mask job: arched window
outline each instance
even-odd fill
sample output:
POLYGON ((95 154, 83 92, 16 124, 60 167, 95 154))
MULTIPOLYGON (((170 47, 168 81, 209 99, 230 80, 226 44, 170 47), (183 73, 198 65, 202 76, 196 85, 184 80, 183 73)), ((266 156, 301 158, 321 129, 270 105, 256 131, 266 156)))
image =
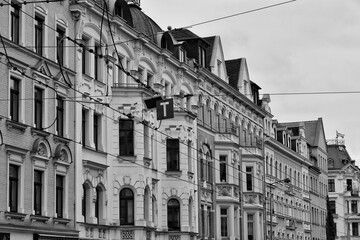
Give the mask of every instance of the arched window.
POLYGON ((167 207, 168 226, 168 230, 171 231, 180 231, 180 205, 178 200, 174 199, 170 199, 168 202, 167 207))
POLYGON ((188 214, 189 220, 188 220, 189 222, 190 232, 192 231, 193 221, 193 212, 192 214, 193 208, 193 201, 191 197, 189 199, 188 210, 188 214))
POLYGON ((206 113, 205 112, 204 117, 205 115, 206 114, 206 118, 204 120, 204 121, 208 127, 212 128, 212 112, 210 104, 210 100, 207 100, 206 105, 206 113))
POLYGON ((129 189, 127 188, 125 188, 121 190, 120 195, 120 224, 123 225, 133 225, 134 223, 134 196, 133 192, 129 189))
POLYGON ((154 224, 155 227, 157 223, 156 221, 157 217, 156 214, 157 210, 156 199, 154 195, 152 197, 152 220, 154 224))
POLYGON ((101 220, 104 219, 104 215, 103 217, 104 211, 104 192, 102 187, 98 185, 96 188, 96 194, 95 211, 95 216, 97 219, 97 223, 100 224, 101 224, 101 220))
POLYGON ((83 185, 83 190, 82 207, 82 213, 84 221, 85 222, 87 222, 90 218, 91 211, 91 207, 92 191, 91 192, 92 187, 90 184, 85 182, 83 185))

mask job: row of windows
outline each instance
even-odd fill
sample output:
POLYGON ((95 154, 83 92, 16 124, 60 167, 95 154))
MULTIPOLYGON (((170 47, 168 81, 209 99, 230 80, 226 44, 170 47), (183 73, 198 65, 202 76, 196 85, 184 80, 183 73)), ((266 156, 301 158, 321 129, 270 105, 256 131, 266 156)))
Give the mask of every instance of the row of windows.
MULTIPOLYGON (((352 179, 346 179, 346 186, 345 190, 348 191, 350 191, 355 194, 356 197, 358 192, 354 191, 353 187, 353 183, 352 179)), ((334 192, 336 191, 335 184, 335 179, 328 179, 328 192, 334 192)))
MULTIPOLYGON (((9 212, 19 212, 20 200, 20 175, 21 177, 20 170, 21 167, 16 165, 10 164, 9 167, 9 204, 9 212)), ((44 193, 45 179, 45 175, 44 171, 38 170, 33 170, 33 213, 36 215, 43 215, 44 211, 45 211, 43 202, 45 197, 48 196, 44 193)), ((65 176, 56 174, 55 181, 55 212, 57 218, 64 218, 65 191, 65 176)))
MULTIPOLYGON (((22 83, 21 79, 11 75, 10 80, 10 99, 9 103, 10 115, 10 120, 18 122, 22 122, 24 117, 21 113, 24 107, 24 101, 21 101, 22 91, 22 83)), ((43 130, 44 126, 45 116, 45 89, 38 87, 34 87, 34 98, 33 102, 34 106, 34 113, 33 126, 38 129, 43 130)), ((66 112, 65 98, 60 95, 56 95, 56 124, 55 122, 56 129, 56 134, 60 136, 64 136, 65 132, 65 110, 66 112)))
MULTIPOLYGON (((96 197, 94 198, 92 188, 90 184, 86 183, 83 185, 82 214, 84 218, 84 222, 89 222, 93 215, 96 219, 98 224, 102 224, 101 220, 105 218, 104 214, 105 202, 105 192, 101 186, 96 186, 95 191, 96 197), (91 200, 95 199, 95 201, 91 200)), ((119 198, 119 215, 120 225, 135 225, 135 200, 133 191, 128 188, 124 188, 120 191, 119 198)), ((167 201, 167 215, 168 231, 180 231, 181 224, 180 209, 180 202, 176 199, 172 198, 167 201)), ((144 203, 144 219, 148 221, 152 221, 155 223, 156 219, 156 202, 155 197, 150 198, 149 190, 146 187, 144 194, 143 205, 144 203), (151 213, 152 219, 150 220, 150 200, 151 202, 151 213)), ((189 224, 191 227, 193 204, 191 198, 189 201, 189 224)))
MULTIPOLYGON (((45 42, 46 37, 45 36, 46 30, 45 32, 45 27, 46 17, 39 11, 35 13, 33 30, 34 34, 34 51, 38 54, 42 56, 44 55, 45 46, 50 45, 45 42)), ((14 2, 12 2, 11 7, 10 13, 11 17, 11 29, 10 36, 12 41, 20 45, 20 41, 25 37, 21 36, 22 20, 23 14, 21 14, 22 10, 21 9, 21 5, 14 2)), ((56 29, 55 37, 56 41, 56 46, 54 54, 56 61, 63 65, 65 60, 65 40, 64 38, 66 30, 65 24, 57 24, 56 29)))

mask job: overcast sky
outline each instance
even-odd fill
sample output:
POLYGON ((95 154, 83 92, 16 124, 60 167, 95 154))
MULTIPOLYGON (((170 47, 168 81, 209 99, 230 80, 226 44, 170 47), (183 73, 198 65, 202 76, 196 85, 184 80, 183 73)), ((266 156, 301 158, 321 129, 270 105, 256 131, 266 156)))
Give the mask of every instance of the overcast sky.
MULTIPOLYGON (((260 93, 270 93, 272 113, 279 122, 290 122, 314 120, 322 116, 327 139, 334 139, 337 131, 345 135, 346 147, 352 158, 360 165, 360 0, 298 0, 278 6, 214 22, 193 27, 189 29, 201 37, 220 35, 226 60, 244 57, 247 61, 251 80, 257 83, 262 89, 260 93), (358 91, 358 93, 299 95, 275 95, 281 93, 335 92, 340 92, 358 91)), ((260 0, 141 0, 141 9, 165 30, 169 25, 173 28, 179 28, 205 21, 281 3, 287 1, 260 0)))

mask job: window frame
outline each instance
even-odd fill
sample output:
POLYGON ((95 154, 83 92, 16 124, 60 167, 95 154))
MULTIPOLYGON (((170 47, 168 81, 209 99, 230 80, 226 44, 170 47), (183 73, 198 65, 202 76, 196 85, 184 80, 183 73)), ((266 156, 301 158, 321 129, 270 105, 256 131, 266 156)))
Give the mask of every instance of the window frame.
POLYGON ((56 58, 56 62, 58 62, 61 66, 65 65, 65 48, 66 42, 65 44, 66 39, 64 38, 66 34, 66 28, 59 24, 57 24, 56 27, 56 33, 55 31, 56 37, 56 55, 55 53, 56 58))
POLYGON ((119 207, 120 212, 119 215, 120 221, 120 225, 134 225, 135 221, 135 196, 133 191, 129 188, 122 188, 119 194, 120 201, 119 202, 120 206, 119 207), (127 196, 125 192, 126 191, 129 193, 131 193, 131 196, 127 196), (124 194, 122 197, 122 193, 124 192, 124 194), (129 217, 129 213, 131 214, 129 217), (124 204, 124 206, 121 205, 124 204), (123 212, 122 210, 123 208, 123 212))
POLYGON ((57 95, 56 102, 56 127, 57 135, 62 136, 62 138, 65 134, 65 128, 66 130, 65 121, 65 112, 66 108, 65 103, 65 98, 59 95, 57 95))
POLYGON ((166 153, 167 167, 167 171, 180 171, 180 143, 179 139, 166 138, 166 153))
POLYGON ((181 217, 180 212, 181 214, 181 208, 179 200, 175 199, 176 198, 172 198, 168 200, 167 205, 167 221, 168 231, 181 231, 181 217))
POLYGON ((9 200, 8 198, 9 204, 9 211, 12 212, 18 212, 19 206, 19 195, 20 179, 19 175, 20 171, 20 166, 13 164, 10 163, 9 166, 9 200), (16 176, 11 176, 11 167, 17 168, 16 169, 16 176), (13 183, 15 183, 15 189, 12 188, 14 187, 13 183))
POLYGON ((44 95, 45 91, 42 88, 35 86, 34 91, 34 124, 35 128, 40 129, 40 131, 43 127, 44 115, 44 95))
POLYGON ((18 78, 14 76, 10 76, 10 117, 12 121, 20 122, 20 112, 21 103, 20 105, 21 97, 21 80, 18 78))
POLYGON ((253 167, 251 166, 246 166, 246 190, 249 191, 254 191, 254 184, 253 167))
POLYGON ((220 233, 221 237, 227 237, 229 232, 228 231, 228 208, 226 208, 222 207, 221 209, 220 207, 220 233))
POLYGON ((42 215, 43 205, 42 207, 43 201, 43 195, 44 175, 44 171, 36 169, 34 169, 33 174, 33 207, 34 215, 42 215), (37 179, 36 174, 39 174, 39 179, 37 179))
POLYGON ((44 52, 44 48, 43 50, 44 44, 44 33, 45 35, 44 29, 45 21, 45 17, 37 13, 35 15, 34 21, 35 19, 34 33, 35 41, 34 43, 35 51, 38 55, 43 56, 44 52))
POLYGON ((219 178, 220 182, 227 182, 227 156, 225 155, 220 155, 219 160, 219 178))
POLYGON ((56 217, 58 218, 62 218, 64 217, 65 197, 65 176, 57 174, 56 173, 55 182, 56 189, 55 200, 55 209, 56 217), (59 184, 60 183, 62 184, 59 184))
POLYGON ((10 23, 11 27, 10 28, 10 33, 11 41, 12 41, 17 44, 21 43, 20 42, 21 27, 20 29, 21 22, 21 16, 20 12, 21 10, 21 6, 18 5, 20 4, 15 3, 12 1, 10 8, 10 14, 11 18, 10 23))
POLYGON ((122 156, 134 156, 134 150, 135 146, 134 139, 135 141, 134 130, 134 121, 130 119, 119 119, 119 155, 122 156), (128 125, 125 123, 131 123, 131 126, 125 127, 128 125), (122 124, 126 124, 124 125, 122 127, 122 124))

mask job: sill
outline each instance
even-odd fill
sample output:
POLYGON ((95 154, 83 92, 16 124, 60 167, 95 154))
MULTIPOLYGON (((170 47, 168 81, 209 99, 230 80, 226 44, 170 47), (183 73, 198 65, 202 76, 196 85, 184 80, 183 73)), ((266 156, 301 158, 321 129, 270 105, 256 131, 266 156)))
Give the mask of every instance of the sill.
POLYGON ((32 136, 37 136, 35 135, 42 137, 46 138, 46 137, 50 136, 50 133, 44 131, 36 128, 32 128, 31 131, 32 136))
POLYGON ((6 120, 6 123, 8 130, 15 129, 19 130, 20 132, 24 133, 27 127, 27 125, 21 123, 16 121, 10 120, 6 120))
POLYGON ((166 172, 165 170, 165 174, 168 176, 172 176, 179 177, 182 175, 182 171, 171 171, 167 170, 166 172))
POLYGON ((58 218, 53 218, 54 225, 55 224, 59 224, 68 225, 71 221, 70 219, 58 218))
POLYGON ((50 219, 50 217, 38 215, 30 215, 30 218, 31 222, 41 222, 48 223, 50 219))
POLYGON ((136 155, 134 156, 128 156, 118 155, 119 162, 135 162, 136 160, 136 155))
POLYGON ((7 220, 16 219, 23 221, 24 221, 24 220, 26 216, 26 214, 14 212, 5 212, 4 215, 7 220))
POLYGON ((58 135, 53 135, 54 141, 55 143, 59 142, 62 143, 67 144, 71 142, 71 140, 62 136, 58 135))

